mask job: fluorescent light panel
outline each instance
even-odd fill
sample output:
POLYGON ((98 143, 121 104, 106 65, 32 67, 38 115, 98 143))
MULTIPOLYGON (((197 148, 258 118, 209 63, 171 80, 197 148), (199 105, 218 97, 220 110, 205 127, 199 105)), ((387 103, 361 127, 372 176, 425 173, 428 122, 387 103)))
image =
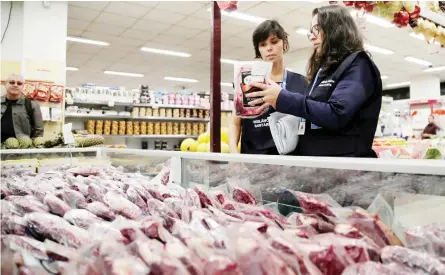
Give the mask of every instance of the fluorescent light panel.
POLYGON ((408 86, 410 85, 410 81, 408 81, 404 82, 394 83, 386 85, 387 88, 392 88, 399 87, 408 86))
POLYGON ((78 71, 79 69, 80 68, 72 67, 66 67, 66 71, 78 71))
POLYGON ((365 49, 371 52, 379 53, 381 54, 390 55, 394 54, 394 52, 386 49, 377 47, 372 45, 366 44, 364 44, 365 49))
MULTIPOLYGON (((363 16, 367 22, 372 24, 377 25, 384 28, 389 28, 394 27, 394 24, 382 18, 377 17, 367 13, 366 12, 363 16)), ((354 10, 353 9, 350 13, 353 18, 357 18, 357 15, 358 11, 354 10)))
POLYGON ((199 82, 199 81, 195 79, 181 78, 174 77, 170 77, 166 76, 168 77, 164 77, 164 80, 174 81, 183 82, 187 82, 194 83, 199 82))
POLYGON ((381 80, 389 79, 387 78, 389 77, 385 75, 381 75, 381 80))
POLYGON ((104 71, 105 74, 114 75, 124 76, 133 77, 144 77, 144 75, 143 74, 133 73, 124 72, 108 71, 104 71))
MULTIPOLYGON (((221 11, 221 13, 222 15, 238 19, 251 22, 254 23, 259 24, 266 20, 266 19, 259 17, 246 14, 241 12, 235 11, 230 12, 226 11, 221 11)), ((210 12, 212 10, 210 9, 206 10, 210 12)))
POLYGON ((152 48, 146 47, 142 47, 141 50, 142 51, 154 53, 159 54, 175 56, 182 57, 189 57, 192 55, 188 53, 187 53, 171 51, 167 50, 164 50, 152 48))
POLYGON ((221 86, 232 87, 233 87, 233 84, 232 83, 222 82, 221 81, 221 86))
POLYGON ((221 63, 234 64, 238 62, 239 61, 228 59, 220 59, 221 63))
POLYGON ((309 30, 307 29, 302 28, 298 28, 296 31, 297 34, 307 36, 307 35, 309 32, 309 30))
POLYGON ((445 70, 445 66, 439 66, 441 67, 428 68, 423 70, 423 72, 434 72, 441 71, 445 70))
MULTIPOLYGON (((410 35, 412 37, 420 40, 424 40, 425 42, 425 38, 423 34, 417 34, 413 32, 411 32, 410 35)), ((431 38, 428 42, 428 43, 432 44, 434 40, 434 43, 434 44, 439 45, 440 45, 440 43, 436 41, 435 42, 434 39, 435 38, 431 38)))
POLYGON ((78 37, 73 37, 67 36, 66 39, 68 41, 81 43, 97 45, 104 46, 108 46, 109 44, 109 43, 101 41, 94 40, 78 37))
POLYGON ((431 62, 427 61, 412 57, 405 57, 404 59, 409 62, 425 66, 431 66, 432 64, 431 62))

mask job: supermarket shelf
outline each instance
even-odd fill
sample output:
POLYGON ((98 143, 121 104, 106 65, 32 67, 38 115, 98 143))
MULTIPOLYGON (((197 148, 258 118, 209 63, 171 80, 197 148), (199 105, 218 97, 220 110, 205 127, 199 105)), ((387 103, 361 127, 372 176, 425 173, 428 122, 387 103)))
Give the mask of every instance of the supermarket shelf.
MULTIPOLYGON (((74 99, 73 104, 70 104, 66 103, 66 105, 104 105, 108 106, 109 104, 109 102, 95 101, 89 101, 75 100, 74 99)), ((132 104, 133 103, 119 102, 114 102, 114 105, 117 106, 131 106, 132 104)))
POLYGON ((106 138, 106 137, 125 138, 139 138, 158 139, 181 139, 192 138, 196 138, 199 136, 195 135, 101 135, 106 138))
POLYGON ((65 118, 85 118, 92 119, 90 118, 111 119, 124 119, 139 120, 160 121, 167 121, 188 122, 208 122, 209 120, 210 119, 196 118, 187 118, 165 117, 158 117, 150 116, 142 117, 122 116, 116 115, 94 114, 87 114, 67 113, 65 118))
POLYGON ((66 118, 94 118, 113 119, 128 119, 132 117, 130 116, 110 115, 100 114, 89 114, 71 113, 66 113, 66 118))
POLYGON ((136 107, 144 107, 161 108, 165 108, 184 109, 188 109, 205 110, 209 110, 208 108, 197 106, 176 105, 160 104, 134 104, 131 106, 136 107))
POLYGON ((73 153, 94 152, 99 152, 97 151, 101 148, 44 148, 40 149, 35 148, 31 149, 4 149, 0 150, 0 154, 27 154, 38 153, 36 154, 43 153, 67 153, 71 152, 73 153))
POLYGON ((132 117, 133 120, 144 120, 163 121, 168 121, 187 122, 206 122, 210 121, 209 119, 197 118, 184 118, 162 117, 132 117))

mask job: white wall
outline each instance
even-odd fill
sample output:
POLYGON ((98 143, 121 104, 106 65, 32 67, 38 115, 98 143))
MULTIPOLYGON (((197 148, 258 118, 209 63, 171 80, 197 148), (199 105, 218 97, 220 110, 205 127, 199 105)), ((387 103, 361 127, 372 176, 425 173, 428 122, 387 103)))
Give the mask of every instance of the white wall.
MULTIPOLYGON (((23 43, 23 10, 24 2, 18 1, 13 1, 11 15, 9 25, 3 41, 1 45, 1 59, 11 61, 22 61, 23 43)), ((5 32, 8 20, 11 2, 7 1, 1 1, 1 34, 3 35, 5 32)))
POLYGON ((440 78, 437 76, 424 74, 426 75, 421 75, 415 76, 411 78, 410 91, 410 100, 431 99, 436 99, 440 98, 440 78))

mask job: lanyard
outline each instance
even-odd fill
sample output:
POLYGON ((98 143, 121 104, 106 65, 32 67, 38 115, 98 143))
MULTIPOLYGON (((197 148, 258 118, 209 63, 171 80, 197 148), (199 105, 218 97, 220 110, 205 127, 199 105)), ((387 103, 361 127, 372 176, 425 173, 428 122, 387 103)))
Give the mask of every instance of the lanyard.
POLYGON ((310 96, 318 80, 319 74, 321 73, 322 69, 323 68, 320 68, 317 73, 314 80, 313 84, 309 93, 310 96))
POLYGON ((283 77, 282 87, 285 91, 286 90, 287 82, 287 72, 288 71, 284 70, 283 77))

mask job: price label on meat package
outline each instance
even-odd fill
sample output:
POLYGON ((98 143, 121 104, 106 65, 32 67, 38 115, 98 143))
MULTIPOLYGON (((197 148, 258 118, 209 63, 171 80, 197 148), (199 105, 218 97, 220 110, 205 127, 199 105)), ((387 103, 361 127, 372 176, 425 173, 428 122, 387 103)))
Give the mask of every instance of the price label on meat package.
POLYGON ((240 72, 241 74, 241 90, 243 94, 243 107, 251 107, 248 103, 254 100, 259 98, 257 97, 249 98, 245 96, 251 92, 261 91, 261 89, 251 86, 251 83, 259 82, 263 82, 269 77, 271 68, 271 63, 265 62, 254 62, 251 66, 249 71, 248 69, 240 72))

